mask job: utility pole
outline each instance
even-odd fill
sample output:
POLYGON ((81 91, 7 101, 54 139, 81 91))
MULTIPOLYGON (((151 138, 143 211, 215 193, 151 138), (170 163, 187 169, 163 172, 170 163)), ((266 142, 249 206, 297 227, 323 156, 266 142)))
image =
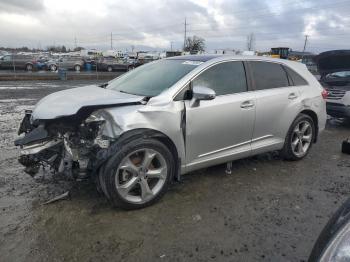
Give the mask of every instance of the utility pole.
POLYGON ((77 47, 77 39, 75 35, 74 39, 75 45, 75 50, 77 47))
POLYGON ((303 54, 305 52, 308 39, 309 35, 305 35, 305 40, 303 50, 303 54))
POLYGON ((113 38, 112 34, 113 36, 112 31, 110 35, 110 40, 111 50, 113 50, 113 39, 112 36, 113 38))
POLYGON ((170 44, 170 49, 172 52, 173 48, 173 41, 171 41, 170 44))
POLYGON ((183 49, 185 52, 186 45, 187 31, 187 24, 188 26, 187 21, 185 16, 184 31, 184 44, 183 49))

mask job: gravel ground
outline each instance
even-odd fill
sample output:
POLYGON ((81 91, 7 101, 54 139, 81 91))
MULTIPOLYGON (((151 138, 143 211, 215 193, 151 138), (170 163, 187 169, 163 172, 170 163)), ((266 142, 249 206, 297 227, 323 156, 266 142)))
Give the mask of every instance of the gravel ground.
POLYGON ((340 149, 341 141, 350 135, 350 124, 333 118, 305 160, 297 162, 287 162, 280 159, 277 153, 266 154, 234 162, 232 175, 225 174, 225 165, 217 166, 185 175, 181 183, 174 184, 162 200, 155 205, 142 210, 128 212, 111 208, 107 201, 96 192, 94 185, 88 182, 74 182, 51 176, 43 172, 33 179, 24 173, 17 161, 18 151, 12 144, 25 108, 30 108, 42 97, 52 92, 93 83, 85 81, 52 82, 0 82, 0 128, 1 132, 0 147, 0 261, 305 261, 320 231, 331 215, 350 194, 350 156, 341 154, 340 149), (41 205, 47 200, 68 190, 71 190, 71 199, 48 205, 41 205))

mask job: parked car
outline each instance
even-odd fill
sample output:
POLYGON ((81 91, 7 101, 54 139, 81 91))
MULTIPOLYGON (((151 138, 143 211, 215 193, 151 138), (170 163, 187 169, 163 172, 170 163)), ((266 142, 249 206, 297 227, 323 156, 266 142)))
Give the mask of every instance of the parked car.
POLYGON ((134 66, 133 65, 123 61, 120 59, 109 57, 102 57, 104 58, 100 58, 97 64, 97 66, 98 70, 102 71, 106 71, 110 72, 115 71, 129 71, 129 70, 134 68, 134 66))
POLYGON ((35 69, 36 67, 37 62, 34 57, 25 55, 10 54, 8 55, 4 55, 4 56, 0 58, 0 69, 15 70, 13 69, 20 70, 24 70, 31 71, 35 69))
POLYGON ((39 101, 33 112, 28 111, 20 126, 19 134, 26 133, 14 143, 22 148, 19 160, 26 168, 27 173, 35 175, 42 164, 49 165, 57 172, 73 177, 93 178, 97 181, 97 186, 114 205, 127 209, 141 208, 150 205, 162 197, 172 180, 179 180, 181 175, 199 169, 270 151, 279 150, 286 160, 299 160, 305 157, 325 126, 326 118, 326 111, 323 88, 303 64, 286 60, 249 56, 182 56, 164 59, 141 66, 101 86, 87 86, 53 93, 39 101))
POLYGON ((309 257, 308 262, 345 262, 350 261, 350 199, 348 199, 333 215, 323 229, 317 240, 309 257))
POLYGON ((84 67, 84 60, 80 57, 63 57, 56 59, 52 59, 47 62, 47 68, 52 71, 55 71, 59 68, 63 68, 69 70, 81 71, 84 67))
POLYGON ((320 76, 320 82, 325 88, 328 92, 327 105, 327 112, 330 116, 337 117, 346 118, 350 119, 350 50, 336 50, 332 51, 329 51, 319 54, 316 58, 317 65, 320 76))

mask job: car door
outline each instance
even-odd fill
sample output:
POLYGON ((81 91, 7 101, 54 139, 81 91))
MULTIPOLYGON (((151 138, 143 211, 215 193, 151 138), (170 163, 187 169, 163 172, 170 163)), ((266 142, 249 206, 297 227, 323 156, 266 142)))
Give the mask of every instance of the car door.
POLYGON ((199 168, 221 163, 241 157, 249 156, 251 152, 250 144, 253 130, 255 115, 255 100, 253 92, 249 91, 243 62, 238 61, 220 62, 207 69, 195 78, 191 83, 192 87, 199 86, 207 87, 213 89, 216 93, 215 99, 207 101, 200 101, 199 106, 191 106, 191 101, 185 101, 186 111, 186 162, 188 171, 199 168))
POLYGON ((13 69, 12 56, 13 55, 4 55, 6 56, 2 57, 1 66, 2 69, 13 69))
POLYGON ((294 86, 290 86, 289 83, 287 73, 284 69, 281 64, 272 62, 262 61, 249 61, 249 67, 252 81, 255 91, 254 90, 256 101, 256 117, 252 141, 252 150, 255 154, 273 150, 282 149, 288 129, 296 116, 300 106, 300 96, 298 91, 294 86))

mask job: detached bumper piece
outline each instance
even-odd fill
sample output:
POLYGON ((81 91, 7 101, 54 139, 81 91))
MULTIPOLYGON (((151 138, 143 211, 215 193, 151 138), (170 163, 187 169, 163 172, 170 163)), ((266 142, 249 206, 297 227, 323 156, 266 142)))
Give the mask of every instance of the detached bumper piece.
POLYGON ((344 140, 342 144, 342 153, 349 154, 350 154, 350 139, 346 139, 348 140, 344 140))
MULTIPOLYGON (((15 146, 22 146, 30 144, 36 142, 44 140, 48 138, 48 133, 45 129, 43 125, 41 125, 27 133, 26 134, 24 137, 19 139, 15 140, 15 146)), ((25 116, 22 123, 24 122, 25 116)), ((22 126, 22 124, 20 129, 21 131, 22 126)))

